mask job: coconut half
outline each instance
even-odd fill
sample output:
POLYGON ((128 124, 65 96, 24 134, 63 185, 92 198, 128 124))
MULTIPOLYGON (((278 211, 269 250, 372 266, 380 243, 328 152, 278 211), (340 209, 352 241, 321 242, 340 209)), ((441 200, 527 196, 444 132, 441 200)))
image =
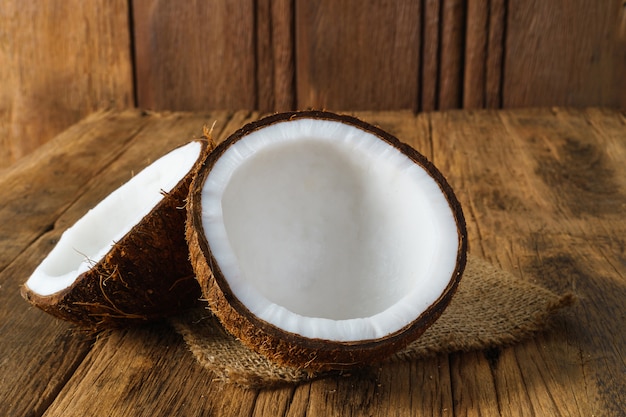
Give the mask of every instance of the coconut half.
POLYGON ((205 141, 193 141, 173 150, 150 165, 104 199, 64 232, 54 248, 35 270, 22 288, 23 297, 37 307, 57 317, 95 330, 135 322, 141 322, 169 315, 193 304, 201 294, 190 263, 185 238, 186 199, 191 181, 198 169, 207 146, 205 141))
POLYGON ((277 114, 242 127, 208 155, 191 187, 188 210, 187 233, 192 263, 206 300, 225 328, 252 349, 278 363, 313 370, 350 368, 380 360, 415 340, 444 310, 456 289, 465 265, 467 241, 465 222, 459 202, 441 173, 421 154, 384 131, 352 117, 325 112, 309 111, 277 114))

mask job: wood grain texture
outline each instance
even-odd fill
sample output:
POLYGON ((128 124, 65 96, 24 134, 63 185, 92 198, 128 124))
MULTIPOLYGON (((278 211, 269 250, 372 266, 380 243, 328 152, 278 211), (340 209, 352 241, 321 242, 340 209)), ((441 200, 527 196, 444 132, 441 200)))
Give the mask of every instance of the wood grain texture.
POLYGON ((530 0, 522 2, 508 2, 503 89, 505 107, 538 106, 595 106, 626 107, 626 29, 626 9, 621 0, 612 0, 599 2, 558 0, 549 2, 530 0))
MULTIPOLYGON (((213 381, 211 374, 198 366, 178 335, 165 323, 104 334, 92 341, 71 333, 71 328, 28 306, 19 296, 17 288, 56 241, 61 231, 123 181, 171 147, 200 134, 203 125, 217 120, 215 135, 220 139, 261 114, 245 112, 146 114, 137 113, 101 114, 84 122, 55 139, 56 146, 39 151, 22 162, 11 175, 11 184, 30 183, 27 178, 40 178, 39 198, 33 202, 53 226, 22 240, 0 273, 0 356, 0 414, 60 416, 106 415, 117 416, 141 413, 152 415, 304 416, 309 415, 347 416, 464 415, 624 415, 626 384, 626 334, 622 331, 626 290, 624 209, 626 205, 626 113, 599 109, 569 110, 559 108, 506 111, 452 111, 439 113, 387 112, 363 112, 355 114, 399 136, 429 157, 447 177, 464 206, 470 239, 470 250, 524 279, 537 282, 555 291, 573 291, 579 298, 579 304, 557 317, 549 331, 517 345, 486 351, 444 355, 410 364, 396 364, 277 390, 245 390, 213 381), (72 146, 92 137, 94 147, 103 151, 109 144, 96 138, 105 133, 117 138, 120 147, 109 152, 116 156, 96 164, 69 157, 72 146), (63 191, 65 197, 47 194, 65 181, 57 172, 79 170, 86 172, 83 185, 63 191), (43 173, 37 163, 52 155, 43 173)), ((28 225, 29 215, 11 211, 4 215, 28 225)), ((0 192, 9 183, 0 176, 0 192)), ((8 205, 19 205, 21 200, 13 199, 8 205)))
POLYGON ((489 29, 489 2, 468 0, 467 5, 467 23, 465 39, 465 61, 463 79, 463 108, 472 109, 483 108, 485 104, 485 87, 487 74, 486 67, 487 56, 489 51, 488 47, 489 29))
POLYGON ((295 68, 294 58, 295 54, 294 27, 294 0, 259 0, 256 4, 257 78, 257 104, 256 109, 264 112, 275 111, 287 111, 295 109, 295 68))
POLYGON ((317 108, 361 110, 400 109, 416 109, 418 104, 418 78, 420 62, 420 2, 394 2, 365 7, 358 1, 353 0, 345 2, 324 1, 318 2, 296 1, 296 86, 297 108, 317 108))
POLYGON ((440 46, 441 6, 442 0, 424 0, 423 5, 422 32, 420 86, 420 111, 432 111, 438 109, 439 73, 440 51, 440 46))
POLYGON ((438 104, 437 108, 441 110, 453 109, 461 107, 462 101, 463 74, 464 58, 463 52, 465 43, 465 27, 466 23, 465 0, 442 0, 441 19, 441 43, 440 48, 438 104))
POLYGON ((507 0, 467 0, 467 8, 463 84, 463 96, 462 107, 466 109, 497 108, 501 106, 502 59, 504 51, 505 10, 507 0))
POLYGON ((446 109, 512 108, 540 106, 584 106, 626 107, 626 10, 621 0, 594 1, 418 0, 407 2, 371 1, 365 6, 355 0, 345 2, 288 0, 192 0, 181 3, 162 0, 139 0, 42 2, 7 0, 0 5, 0 121, 0 171, 86 115, 101 108, 137 107, 158 110, 254 109, 265 112, 310 108, 432 111, 446 109))
POLYGON ((253 1, 233 1, 221 0, 203 1, 197 0, 186 2, 182 5, 177 2, 154 0, 132 0, 135 47, 135 71, 138 107, 152 109, 191 110, 255 108, 257 104, 256 94, 255 35, 255 14, 253 1))
POLYGON ((453 126, 459 126, 459 117, 465 119, 463 130, 446 136, 442 151, 455 157, 447 158, 450 176, 459 178, 458 186, 468 214, 472 248, 503 267, 515 271, 523 278, 532 278, 555 290, 571 290, 581 298, 580 304, 549 333, 509 352, 493 354, 491 360, 498 393, 500 410, 504 414, 544 413, 548 415, 619 415, 624 409, 625 370, 622 349, 626 339, 618 327, 616 317, 623 317, 623 302, 625 295, 623 222, 620 214, 626 206, 626 172, 616 158, 625 157, 623 144, 625 121, 623 114, 607 118, 605 113, 595 110, 586 111, 530 111, 498 114, 500 121, 483 124, 484 119, 477 114, 456 113, 445 115, 433 127, 434 131, 446 131, 453 126), (465 149, 466 138, 480 135, 485 139, 465 149), (472 159, 485 157, 489 162, 482 165, 471 163, 472 159), (524 386, 524 392, 510 389, 515 386, 524 386), (501 370, 504 356, 508 371, 501 370))
POLYGON ((78 0, 45 2, 33 0, 17 1, 8 0, 0 4, 0 100, 0 170, 7 167, 20 158, 92 112, 102 108, 123 108, 133 105, 133 90, 128 28, 128 8, 125 0, 83 2, 78 0))

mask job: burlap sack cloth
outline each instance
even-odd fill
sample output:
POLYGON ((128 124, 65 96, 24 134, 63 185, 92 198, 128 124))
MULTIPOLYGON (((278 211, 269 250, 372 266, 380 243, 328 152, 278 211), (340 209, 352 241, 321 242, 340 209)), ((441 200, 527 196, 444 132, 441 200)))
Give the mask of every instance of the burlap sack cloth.
MULTIPOLYGON (((557 310, 572 304, 576 298, 571 294, 558 295, 542 287, 517 278, 479 258, 469 256, 464 276, 452 301, 439 319, 416 341, 403 350, 395 354, 377 366, 383 366, 387 363, 401 361, 409 362, 441 353, 489 349, 517 342, 546 327, 548 318, 557 310)), ((200 364, 213 372, 216 379, 250 388, 275 386, 282 384, 294 384, 323 377, 330 377, 338 373, 311 374, 299 369, 277 366, 249 349, 226 332, 215 317, 205 308, 200 308, 172 320, 174 327, 183 337, 189 348, 200 364)))

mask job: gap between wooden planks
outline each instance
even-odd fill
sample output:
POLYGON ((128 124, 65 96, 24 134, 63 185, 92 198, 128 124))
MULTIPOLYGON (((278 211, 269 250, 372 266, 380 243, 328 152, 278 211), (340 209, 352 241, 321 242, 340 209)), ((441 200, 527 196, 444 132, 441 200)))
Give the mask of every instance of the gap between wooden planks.
POLYGON ((0 415, 246 415, 522 415, 615 415, 625 409, 624 312, 626 285, 623 212, 626 205, 626 146, 624 113, 603 110, 532 109, 513 111, 447 112, 415 115, 410 112, 360 112, 364 120, 380 125, 423 152, 444 172, 463 203, 470 233, 470 250, 519 275, 557 290, 574 290, 582 301, 568 314, 562 316, 551 331, 520 345, 496 351, 453 354, 405 366, 380 367, 350 378, 325 380, 276 390, 247 391, 213 382, 210 374, 199 368, 178 336, 163 324, 106 333, 94 339, 82 337, 67 324, 55 321, 20 299, 17 288, 51 248, 62 231, 125 180, 171 148, 201 134, 202 126, 217 121, 216 136, 221 139, 260 114, 254 113, 143 113, 139 111, 96 114, 75 126, 0 179, 3 228, 0 299, 2 382, 0 386, 0 415))

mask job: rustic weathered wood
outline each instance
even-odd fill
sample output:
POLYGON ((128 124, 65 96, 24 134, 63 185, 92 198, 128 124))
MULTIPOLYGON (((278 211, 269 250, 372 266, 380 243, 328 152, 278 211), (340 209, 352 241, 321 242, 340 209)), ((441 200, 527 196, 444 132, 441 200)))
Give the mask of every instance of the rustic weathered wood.
MULTIPOLYGON (((296 110, 295 65, 295 31, 294 24, 295 16, 294 6, 295 2, 292 0, 275 0, 271 2, 272 22, 272 35, 274 71, 274 104, 271 110, 278 111, 296 110)), ((266 109, 259 107, 258 110, 265 111, 266 109)))
POLYGON ((486 1, 467 0, 467 7, 464 65, 463 84, 463 98, 462 107, 466 109, 493 108, 500 108, 501 96, 502 61, 504 42, 505 12, 506 0, 494 0, 486 1))
POLYGON ((626 107, 626 58, 626 11, 622 0, 611 0, 599 2, 591 2, 583 0, 569 1, 554 1, 526 0, 528 1, 508 1, 503 89, 504 98, 503 107, 510 107, 558 105, 563 106, 599 106, 626 107))
POLYGON ((509 0, 490 0, 489 19, 489 35, 487 41, 487 54, 485 68, 485 108, 502 108, 502 85, 504 54, 506 22, 506 8, 509 0))
POLYGON ((255 108, 263 112, 274 111, 286 111, 295 109, 294 37, 294 0, 263 0, 256 3, 257 77, 257 104, 255 108))
POLYGON ((420 105, 419 110, 424 111, 432 111, 438 108, 439 74, 440 40, 441 4, 442 0, 424 0, 422 11, 423 16, 422 23, 421 66, 420 79, 421 90, 420 105))
MULTIPOLYGON (((12 250, 0 275, 0 368, 0 414, 63 416, 148 414, 153 415, 348 415, 504 415, 622 415, 626 405, 626 369, 624 355, 626 336, 622 330, 626 288, 624 211, 626 204, 626 114, 607 110, 530 109, 513 111, 455 111, 414 115, 411 111, 356 113, 361 117, 398 135, 432 159, 450 181, 465 209, 472 253, 485 257, 523 279, 536 281, 556 291, 573 291, 580 299, 579 304, 559 316, 549 331, 523 343, 484 352, 458 353, 413 363, 378 367, 349 376, 272 390, 245 390, 213 381, 211 373, 200 368, 179 338, 166 323, 104 334, 91 342, 71 332, 70 326, 53 320, 19 298, 17 288, 54 243, 60 232, 124 180, 170 148, 200 134, 203 125, 217 120, 215 136, 221 138, 260 115, 256 113, 98 114, 71 129, 11 171, 10 180, 0 176, 0 192, 7 193, 6 184, 19 184, 19 179, 39 178, 39 201, 32 194, 33 206, 47 212, 38 215, 55 228, 32 231, 12 250), (105 132, 119 139, 102 162, 85 153, 86 162, 61 155, 78 155, 67 150, 92 138, 91 146, 105 153, 109 144, 97 138, 105 132), (67 179, 58 173, 80 170, 86 173, 81 185, 64 191, 64 198, 48 194, 67 179), (36 166, 43 161, 49 161, 41 174, 36 166)), ((5 211, 0 219, 18 219, 27 225, 30 212, 5 211)), ((20 205, 22 200, 12 200, 7 205, 20 205)), ((10 235, 19 236, 17 227, 10 235)))
POLYGON ((64 3, 62 8, 25 2, 3 4, 0 56, 2 63, 2 102, 0 116, 0 167, 5 167, 81 117, 99 107, 133 105, 133 87, 140 107, 158 109, 254 108, 269 111, 306 107, 434 110, 447 108, 514 107, 534 105, 603 105, 619 107, 626 105, 626 65, 622 56, 626 47, 626 14, 620 0, 595 4, 581 1, 564 4, 529 1, 511 3, 505 0, 427 0, 389 7, 383 2, 364 7, 348 4, 297 2, 290 0, 236 3, 219 1, 175 5, 151 0, 73 5, 64 3))
POLYGON ((484 108, 485 100, 484 94, 486 81, 486 63, 488 51, 489 23, 489 1, 475 1, 469 0, 467 6, 467 24, 465 42, 465 61, 463 79, 463 108, 471 109, 484 108))
POLYGON ((393 109, 417 109, 419 93, 418 88, 420 57, 420 2, 396 2, 380 4, 375 7, 366 7, 359 1, 338 2, 330 1, 312 2, 299 0, 296 4, 296 54, 297 108, 357 109, 368 110, 393 109))
POLYGON ((626 292, 624 265, 624 233, 623 212, 626 205, 626 173, 618 158, 624 157, 624 116, 594 110, 575 112, 530 111, 499 114, 500 122, 483 118, 478 114, 452 113, 433 120, 433 131, 448 132, 441 151, 452 156, 444 161, 452 178, 459 178, 457 183, 470 220, 470 246, 507 269, 516 270, 522 279, 531 277, 556 290, 572 290, 581 298, 580 304, 549 334, 506 352, 507 371, 500 373, 500 355, 494 355, 494 375, 503 387, 525 386, 524 393, 495 386, 500 398, 513 397, 499 403, 502 412, 519 412, 510 403, 515 402, 528 411, 530 406, 547 414, 614 414, 624 410, 625 369, 622 350, 626 340, 620 324, 626 292), (465 146, 468 137, 483 137, 469 148, 465 146), (476 158, 484 160, 482 164, 469 162, 476 158))
POLYGON ((0 125, 0 171, 87 114, 101 108, 137 107, 160 110, 253 109, 265 112, 314 107, 333 109, 407 109, 419 111, 458 108, 509 108, 553 105, 626 107, 626 11, 621 0, 596 1, 422 0, 399 2, 373 1, 364 6, 358 2, 275 0, 165 2, 154 0, 127 0, 55 3, 30 1, 4 1, 0 7, 0 125))
POLYGON ((7 167, 24 155, 30 152, 79 120, 100 108, 123 108, 133 105, 132 66, 130 56, 128 26, 128 7, 125 0, 84 2, 77 0, 53 2, 4 0, 0 7, 0 170, 7 167))
POLYGON ((457 108, 461 107, 462 99, 463 73, 463 52, 465 41, 465 2, 462 0, 442 0, 441 13, 441 38, 439 68, 439 85, 438 109, 444 110, 457 108))
POLYGON ((125 416, 138 414, 155 416, 232 415, 250 415, 255 405, 256 391, 243 391, 235 387, 221 387, 211 382, 211 375, 196 365, 175 333, 167 331, 167 327, 157 325, 143 329, 135 329, 103 335, 70 380, 55 402, 50 406, 45 415, 50 416, 79 416, 92 415, 125 416), (97 390, 97 400, 94 400, 94 390, 97 390), (173 377, 164 379, 164 373, 173 377))
POLYGON ((132 4, 134 28, 135 64, 137 99, 139 107, 160 110, 187 110, 252 108, 256 107, 255 26, 254 4, 251 0, 235 2, 224 0, 186 2, 183 6, 176 2, 165 2, 153 0, 130 0, 132 4))

